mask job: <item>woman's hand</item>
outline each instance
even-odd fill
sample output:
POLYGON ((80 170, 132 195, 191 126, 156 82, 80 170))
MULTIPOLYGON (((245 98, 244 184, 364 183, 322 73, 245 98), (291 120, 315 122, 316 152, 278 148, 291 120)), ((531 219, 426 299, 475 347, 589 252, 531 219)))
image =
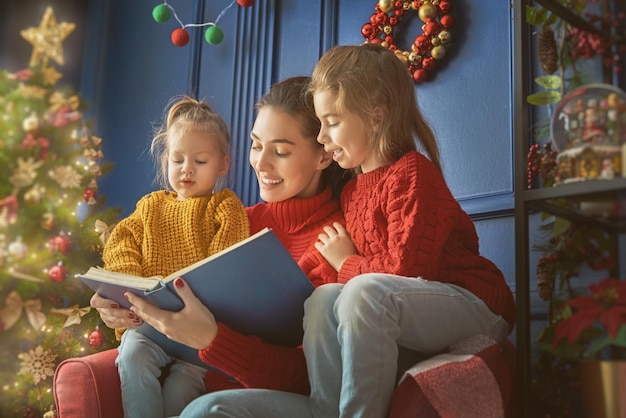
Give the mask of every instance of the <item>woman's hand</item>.
POLYGON ((315 247, 335 270, 338 271, 345 260, 352 255, 358 254, 349 234, 345 227, 336 221, 332 226, 328 226, 324 227, 324 233, 319 234, 318 237, 319 241, 315 243, 315 247))
POLYGON ((212 343, 217 333, 217 324, 213 315, 193 293, 185 281, 181 278, 176 278, 174 284, 177 292, 185 306, 180 312, 173 312, 160 309, 140 297, 128 292, 125 295, 132 305, 131 310, 149 324, 172 340, 199 350, 204 349, 212 343))
POLYGON ((97 310, 102 320, 108 327, 113 329, 124 328, 129 328, 136 327, 142 324, 141 318, 129 310, 120 307, 119 304, 112 300, 103 298, 99 294, 95 293, 90 300, 90 305, 97 310))

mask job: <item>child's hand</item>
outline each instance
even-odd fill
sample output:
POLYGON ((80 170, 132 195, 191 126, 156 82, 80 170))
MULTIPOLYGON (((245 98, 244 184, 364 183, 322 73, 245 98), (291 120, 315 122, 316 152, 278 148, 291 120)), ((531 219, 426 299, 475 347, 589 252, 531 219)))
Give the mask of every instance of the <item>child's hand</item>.
POLYGON ((319 241, 315 243, 315 247, 335 270, 338 271, 343 263, 349 256, 358 254, 349 234, 343 225, 335 221, 332 226, 328 226, 324 227, 325 233, 319 234, 319 241))

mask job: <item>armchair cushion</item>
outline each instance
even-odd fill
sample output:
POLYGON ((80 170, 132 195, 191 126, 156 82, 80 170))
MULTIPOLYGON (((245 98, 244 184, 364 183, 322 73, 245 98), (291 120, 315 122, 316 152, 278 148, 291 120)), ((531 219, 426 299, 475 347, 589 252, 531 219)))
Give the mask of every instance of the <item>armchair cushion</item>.
POLYGON ((388 418, 432 418, 465 416, 481 418, 496 417, 505 417, 512 418, 514 414, 515 349, 512 343, 508 341, 502 346, 484 335, 479 335, 465 339, 450 347, 449 351, 420 362, 407 370, 393 395, 388 418))
POLYGON ((55 371, 53 387, 55 403, 57 408, 57 418, 123 418, 123 413, 121 400, 119 375, 114 362, 118 354, 117 348, 82 357, 67 359, 60 363, 55 371))

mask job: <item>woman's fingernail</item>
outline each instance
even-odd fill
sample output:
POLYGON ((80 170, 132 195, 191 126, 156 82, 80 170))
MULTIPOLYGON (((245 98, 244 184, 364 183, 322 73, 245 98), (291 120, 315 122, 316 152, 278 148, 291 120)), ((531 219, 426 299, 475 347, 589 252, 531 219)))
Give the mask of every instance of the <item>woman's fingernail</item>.
POLYGON ((138 318, 133 321, 135 324, 141 324, 142 322, 141 318, 138 318))
POLYGON ((175 278, 174 285, 178 288, 183 288, 184 286, 184 282, 181 278, 177 278, 176 280, 175 278))
POLYGON ((127 314, 128 318, 132 319, 136 319, 136 315, 134 313, 130 312, 127 314))
POLYGON ((111 303, 110 306, 111 308, 115 309, 119 308, 119 305, 116 303, 111 303))

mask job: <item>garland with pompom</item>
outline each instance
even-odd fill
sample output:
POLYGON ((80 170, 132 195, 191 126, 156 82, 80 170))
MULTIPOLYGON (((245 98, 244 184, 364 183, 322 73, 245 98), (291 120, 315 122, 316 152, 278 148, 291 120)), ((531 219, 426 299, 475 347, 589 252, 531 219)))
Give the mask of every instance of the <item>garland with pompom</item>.
POLYGON ((452 7, 451 0, 426 0, 418 1, 396 0, 379 0, 369 22, 364 24, 361 29, 361 33, 366 42, 380 44, 394 52, 406 65, 409 72, 417 84, 430 79, 445 56, 452 40, 452 30, 454 26, 454 19, 451 13, 452 7), (414 10, 423 24, 422 29, 423 33, 418 35, 411 46, 411 51, 406 51, 399 49, 395 42, 395 33, 400 19, 414 10))
POLYGON ((171 41, 175 46, 184 47, 189 41, 190 37, 186 28, 191 27, 208 27, 205 32, 205 41, 212 45, 220 44, 224 38, 224 32, 217 24, 223 16, 236 2, 242 7, 249 7, 253 5, 255 0, 232 0, 231 3, 222 10, 214 22, 208 22, 197 24, 184 24, 177 15, 173 6, 164 0, 164 2, 154 7, 152 13, 153 19, 158 23, 163 23, 168 22, 173 15, 176 20, 181 26, 173 30, 171 34, 171 41))

